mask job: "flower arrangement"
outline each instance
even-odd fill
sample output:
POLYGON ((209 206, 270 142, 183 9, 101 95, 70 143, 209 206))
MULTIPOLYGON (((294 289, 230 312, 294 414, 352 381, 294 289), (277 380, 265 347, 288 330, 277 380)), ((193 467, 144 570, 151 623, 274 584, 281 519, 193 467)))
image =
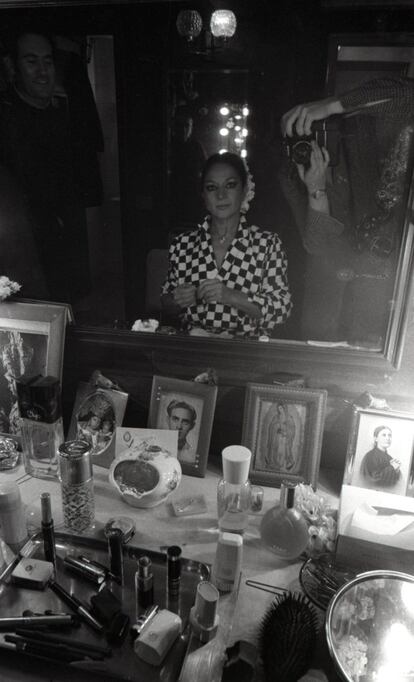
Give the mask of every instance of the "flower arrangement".
POLYGON ((16 293, 21 289, 21 285, 11 280, 6 276, 0 276, 0 302, 5 300, 12 295, 16 293))
POLYGON ((249 211, 250 203, 253 199, 255 195, 255 183, 252 175, 248 166, 247 162, 244 160, 245 165, 247 174, 246 189, 245 197, 244 198, 240 210, 242 214, 245 214, 249 211))
POLYGON ((313 490, 312 486, 300 483, 296 488, 295 501, 295 506, 302 514, 308 524, 309 540, 307 549, 307 553, 312 556, 327 552, 333 552, 335 548, 335 543, 337 532, 337 510, 330 507, 329 503, 321 496, 313 490))

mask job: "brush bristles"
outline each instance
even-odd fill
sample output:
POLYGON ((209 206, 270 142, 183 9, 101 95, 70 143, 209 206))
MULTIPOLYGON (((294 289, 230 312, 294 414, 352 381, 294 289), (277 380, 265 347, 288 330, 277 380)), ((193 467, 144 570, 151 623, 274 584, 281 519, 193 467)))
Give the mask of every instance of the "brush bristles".
POLYGON ((309 669, 316 644, 316 639, 318 624, 318 619, 315 611, 303 594, 289 594, 277 597, 267 611, 262 621, 259 639, 259 648, 263 663, 266 682, 296 682, 309 669))

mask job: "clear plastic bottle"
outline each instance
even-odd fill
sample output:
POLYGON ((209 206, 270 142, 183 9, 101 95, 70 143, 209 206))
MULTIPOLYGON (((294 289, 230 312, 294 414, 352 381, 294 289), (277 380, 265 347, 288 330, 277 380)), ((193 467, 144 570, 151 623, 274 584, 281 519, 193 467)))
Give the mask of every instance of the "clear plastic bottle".
POLYGON ((243 446, 234 445, 226 447, 222 452, 223 478, 219 481, 217 491, 218 521, 220 531, 243 534, 248 524, 248 516, 251 504, 251 486, 248 477, 251 455, 251 451, 243 446))
POLYGON ((287 482, 281 484, 280 502, 265 513, 262 520, 260 528, 260 532, 262 540, 267 547, 282 559, 297 559, 305 549, 309 540, 308 526, 306 521, 300 511, 294 507, 294 500, 296 485, 287 482))

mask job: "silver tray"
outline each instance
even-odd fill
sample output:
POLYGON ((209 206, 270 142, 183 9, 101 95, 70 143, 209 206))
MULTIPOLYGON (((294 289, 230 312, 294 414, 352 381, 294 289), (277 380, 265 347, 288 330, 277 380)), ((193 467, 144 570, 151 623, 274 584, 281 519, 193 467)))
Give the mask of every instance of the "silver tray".
MULTIPOLYGON (((124 584, 122 588, 111 582, 106 583, 122 601, 122 611, 130 616, 130 625, 136 622, 135 575, 138 557, 146 555, 152 560, 154 579, 154 603, 177 613, 182 619, 184 628, 187 622, 190 608, 194 605, 197 583, 209 578, 210 570, 208 564, 182 558, 181 563, 181 586, 178 600, 168 601, 166 586, 167 573, 166 554, 139 548, 132 543, 124 546, 124 584)), ((82 661, 67 664, 71 667, 91 671, 121 680, 137 682, 172 682, 177 680, 185 651, 185 641, 179 637, 170 650, 160 667, 151 666, 138 658, 134 651, 132 638, 128 634, 121 645, 111 645, 113 655, 101 661, 82 661)), ((62 562, 66 555, 84 555, 109 567, 107 540, 55 532, 55 539, 57 558, 56 581, 89 607, 91 596, 97 593, 98 587, 69 571, 62 562)), ((21 616, 27 609, 39 614, 48 611, 71 613, 70 608, 65 604, 48 588, 38 590, 15 587, 9 578, 0 585, 0 609, 2 618, 21 616)), ((88 625, 81 624, 79 628, 72 628, 67 636, 92 644, 108 645, 104 635, 94 632, 88 625)), ((33 536, 33 551, 31 556, 44 559, 42 535, 33 536)), ((0 635, 0 646, 11 646, 4 641, 6 631, 2 631, 0 635)))

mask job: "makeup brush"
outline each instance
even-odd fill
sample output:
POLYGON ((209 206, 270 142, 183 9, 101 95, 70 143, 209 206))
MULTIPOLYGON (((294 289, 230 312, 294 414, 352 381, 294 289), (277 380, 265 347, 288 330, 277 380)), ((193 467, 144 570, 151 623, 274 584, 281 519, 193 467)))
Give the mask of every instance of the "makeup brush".
POLYGON ((266 612, 262 622, 259 637, 259 649, 263 664, 264 675, 266 682, 296 682, 310 667, 315 648, 318 625, 318 618, 316 612, 305 596, 298 593, 290 593, 277 596, 266 612))

